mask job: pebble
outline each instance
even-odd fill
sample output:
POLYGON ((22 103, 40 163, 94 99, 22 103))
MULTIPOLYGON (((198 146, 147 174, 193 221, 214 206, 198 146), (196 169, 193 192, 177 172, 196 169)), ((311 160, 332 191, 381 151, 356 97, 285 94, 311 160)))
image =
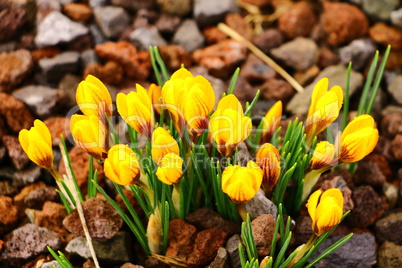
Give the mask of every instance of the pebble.
POLYGON ((12 183, 13 187, 22 187, 28 185, 37 181, 41 175, 41 170, 42 169, 35 165, 33 166, 25 169, 21 171, 17 171, 10 169, 5 169, 1 171, 3 177, 3 174, 6 178, 7 177, 12 180, 12 183), (2 172, 6 171, 7 175, 2 172))
POLYGON ((0 41, 3 42, 7 41, 12 39, 20 33, 20 30, 24 25, 26 21, 26 10, 22 7, 14 7, 10 8, 7 8, 0 11, 0 21, 2 22, 0 25, 0 41))
POLYGON ((311 228, 312 224, 312 221, 310 216, 306 215, 299 215, 299 216, 296 220, 296 226, 294 231, 293 236, 295 240, 294 244, 297 245, 305 244, 314 233, 313 229, 311 228))
POLYGON ((204 43, 205 39, 198 27, 196 21, 191 19, 187 19, 182 22, 176 31, 172 39, 172 43, 179 45, 185 49, 186 51, 190 53, 197 49, 202 47, 204 43))
POLYGON ((391 22, 395 27, 402 28, 402 8, 395 10, 390 13, 390 18, 391 22))
POLYGON ((371 39, 367 38, 358 39, 354 40, 348 45, 344 47, 340 48, 339 53, 341 62, 347 66, 351 61, 353 70, 359 70, 363 69, 367 67, 367 65, 374 55, 377 48, 371 39))
POLYGON ((392 141, 392 145, 391 150, 393 155, 395 159, 395 160, 400 161, 402 160, 402 134, 397 134, 393 140, 392 141))
POLYGON ((304 71, 301 71, 294 73, 294 77, 297 82, 299 82, 300 85, 305 86, 311 83, 314 79, 319 73, 320 72, 320 68, 316 65, 311 66, 311 67, 304 71))
MULTIPOLYGON (((173 15, 184 16, 191 12, 192 8, 192 1, 190 0, 178 0, 174 1, 168 0, 158 0, 157 3, 159 7, 163 13, 167 13, 173 15)), ((194 5, 196 5, 198 1, 194 1, 194 5)))
MULTIPOLYGON (((89 233, 93 239, 101 240, 102 241, 110 239, 117 233, 122 226, 123 220, 119 215, 108 202, 101 199, 95 198, 91 198, 81 203, 84 212, 89 233)), ((79 218, 77 210, 75 210, 70 214, 63 220, 63 224, 70 232, 79 236, 84 236, 84 232, 82 228, 81 222, 79 218)))
POLYGON ((229 40, 224 40, 216 44, 198 50, 193 53, 193 60, 202 66, 206 67, 209 73, 214 76, 220 78, 227 78, 231 76, 236 68, 246 59, 247 53, 247 49, 243 43, 234 40, 228 39, 229 40))
POLYGON ((81 24, 73 21, 58 11, 53 11, 49 14, 48 14, 38 26, 38 30, 37 34, 35 38, 35 42, 38 47, 41 47, 57 45, 61 43, 68 43, 81 36, 85 35, 89 32, 88 28, 81 24))
POLYGON ((398 186, 388 182, 385 182, 382 186, 382 194, 385 196, 387 204, 388 204, 390 209, 394 208, 398 201, 398 197, 399 195, 398 191, 398 186))
POLYGON ((228 254, 225 248, 221 247, 220 247, 214 260, 209 266, 211 268, 228 268, 230 267, 229 263, 229 259, 228 254))
POLYGON ((350 42, 355 39, 365 36, 367 34, 369 26, 369 22, 367 18, 363 12, 357 7, 353 5, 347 3, 333 2, 324 2, 323 5, 324 10, 321 16, 321 23, 327 37, 326 38, 327 43, 332 46, 338 46, 350 42))
POLYGON ((22 264, 32 258, 39 255, 48 253, 47 245, 56 251, 61 248, 61 241, 57 233, 51 231, 46 228, 38 227, 34 224, 30 223, 14 230, 9 234, 5 236, 6 245, 0 255, 0 263, 7 264, 13 266, 22 267, 22 264))
POLYGON ((22 148, 17 137, 13 136, 6 135, 2 137, 2 142, 3 144, 6 149, 7 154, 13 165, 17 170, 22 170, 30 161, 28 157, 22 148))
POLYGON ((392 242, 385 241, 381 246, 378 251, 377 256, 377 263, 378 267, 397 268, 402 267, 402 246, 396 244, 392 242))
POLYGON ((392 95, 394 100, 399 104, 401 105, 402 103, 402 75, 398 75, 388 86, 388 92, 392 95))
POLYGON ((120 84, 120 83, 123 79, 124 75, 124 71, 122 66, 116 62, 114 61, 108 61, 104 64, 94 63, 87 66, 86 67, 83 72, 83 77, 85 77, 90 74, 93 75, 99 79, 104 83, 109 84, 120 84))
POLYGON ((227 239, 228 234, 221 230, 214 228, 204 230, 198 233, 195 239, 194 245, 194 249, 187 261, 188 266, 203 266, 208 264, 212 262, 216 256, 217 252, 220 247, 223 247, 227 239))
POLYGON ((362 3, 362 8, 365 13, 374 20, 389 21, 390 17, 390 13, 394 10, 400 5, 400 1, 398 0, 384 0, 380 1, 374 0, 363 0, 362 3))
POLYGON ((94 9, 98 7, 101 7, 106 5, 108 1, 106 0, 89 0, 88 3, 89 1, 89 6, 94 9))
POLYGON ((118 0, 110 0, 111 4, 115 6, 119 6, 129 10, 132 11, 134 11, 142 9, 154 9, 156 4, 156 1, 154 0, 138 0, 134 1, 118 0))
POLYGON ((277 212, 277 208, 275 204, 265 196, 264 192, 260 189, 254 197, 254 198, 249 201, 249 202, 245 204, 245 208, 246 212, 250 215, 251 220, 253 220, 259 217, 259 216, 269 214, 276 218, 277 212))
POLYGON ((322 69, 324 69, 332 65, 337 65, 340 61, 340 60, 339 56, 332 51, 332 50, 327 47, 323 47, 321 48, 320 49, 320 53, 318 62, 318 66, 322 69))
POLYGON ((371 38, 376 42, 385 46, 390 45, 391 45, 392 49, 395 50, 401 50, 402 48, 402 30, 386 24, 382 22, 377 22, 370 28, 369 33, 371 38))
POLYGON ((96 24, 93 24, 89 26, 90 33, 93 39, 95 45, 101 44, 107 41, 107 40, 100 29, 96 24))
POLYGON ((286 101, 290 99, 295 93, 295 91, 291 85, 286 81, 282 79, 270 78, 272 79, 268 79, 265 83, 260 86, 261 94, 261 95, 264 99, 271 100, 279 100, 286 101))
MULTIPOLYGON (((351 267, 372 267, 376 262, 376 252, 375 237, 370 233, 366 232, 361 234, 355 233, 350 240, 336 250, 328 257, 323 259, 314 266, 318 268, 328 268, 351 267)), ((333 244, 337 241, 343 237, 341 236, 334 236, 326 239, 317 250, 313 254, 310 260, 317 258, 324 250, 333 244)))
POLYGON ((179 16, 170 15, 162 13, 159 17, 155 23, 155 25, 160 34, 168 39, 173 36, 173 35, 177 30, 181 22, 181 20, 179 16))
POLYGON ((60 264, 55 260, 48 262, 44 262, 40 268, 62 268, 62 266, 60 266, 60 264))
POLYGON ((59 0, 37 0, 36 2, 37 7, 36 16, 36 25, 38 25, 43 21, 45 17, 53 11, 57 11, 61 12, 61 5, 59 0))
POLYGON ((272 49, 279 46, 283 43, 284 39, 282 32, 275 28, 268 28, 262 33, 254 37, 253 43, 261 50, 266 54, 269 54, 271 50, 272 49))
POLYGON ((311 32, 314 26, 318 20, 317 16, 314 11, 314 6, 310 2, 306 1, 301 1, 295 3, 285 12, 278 18, 278 28, 284 33, 286 37, 292 39, 301 36, 308 36, 311 32))
POLYGON ((26 104, 31 111, 40 119, 44 119, 48 117, 52 114, 60 110, 62 102, 64 97, 63 92, 57 89, 53 89, 45 86, 37 86, 31 85, 19 89, 13 92, 13 96, 26 104))
POLYGON ((210 26, 212 27, 207 27, 203 29, 203 34, 205 38, 206 43, 209 44, 214 44, 219 42, 228 38, 226 34, 219 30, 218 27, 214 26, 210 26))
MULTIPOLYGON (((229 260, 231 267, 236 268, 240 268, 242 267, 240 258, 239 253, 239 244, 241 244, 243 243, 241 239, 239 234, 236 234, 229 238, 226 244, 226 248, 225 248, 229 256, 229 260)), ((243 246, 243 250, 244 256, 246 253, 244 247, 243 246)))
POLYGON ((258 7, 264 7, 270 4, 271 4, 272 0, 243 0, 244 3, 246 3, 257 6, 258 7))
POLYGON ((392 139, 393 138, 398 134, 402 134, 402 114, 394 112, 386 115, 382 118, 381 123, 381 132, 384 136, 392 139))
POLYGON ((28 196, 30 192, 39 189, 44 188, 47 186, 46 185, 43 181, 39 181, 28 185, 22 188, 18 194, 13 198, 15 206, 16 205, 19 209, 18 213, 19 211, 20 216, 24 215, 26 207, 26 203, 24 201, 26 196, 27 197, 28 196))
MULTIPOLYGON (((105 262, 117 263, 128 262, 132 261, 132 254, 131 247, 127 246, 132 243, 131 238, 129 233, 124 231, 116 233, 114 237, 106 241, 102 241, 92 240, 93 245, 95 253, 97 258, 105 262)), ((76 237, 69 242, 66 247, 66 251, 72 254, 78 255, 86 259, 91 258, 91 254, 85 238, 83 237, 76 237)))
POLYGON ((257 84, 262 83, 267 80, 275 77, 276 75, 276 71, 271 67, 266 64, 254 54, 249 54, 245 63, 241 66, 240 71, 240 75, 244 77, 249 83, 253 84, 257 84))
POLYGON ((97 24, 106 38, 117 38, 127 27, 129 25, 130 19, 127 13, 124 9, 120 7, 110 6, 100 7, 96 7, 94 10, 94 14, 97 24))
POLYGON ((395 69, 402 66, 402 50, 400 51, 395 51, 391 49, 388 60, 386 64, 386 69, 395 69))
POLYGON ((57 146, 60 144, 61 140, 60 141, 60 136, 63 135, 63 137, 68 137, 70 134, 70 119, 66 117, 51 117, 47 119, 44 122, 47 126, 49 128, 52 139, 52 144, 53 146, 57 146))
POLYGON ((39 65, 41 69, 43 74, 48 82, 48 83, 52 84, 54 83, 58 83, 63 76, 67 73, 76 73, 79 67, 80 55, 77 51, 68 51, 60 54, 50 59, 46 58, 39 60, 39 65))
POLYGON ((33 209, 41 209, 46 201, 59 202, 60 200, 59 195, 56 191, 55 192, 56 188, 52 186, 45 186, 47 187, 37 189, 30 192, 24 199, 24 201, 27 207, 33 209))
POLYGON ((169 226, 168 243, 168 247, 166 252, 166 256, 175 258, 186 259, 189 257, 193 250, 194 246, 194 241, 198 233, 197 229, 194 225, 186 223, 183 219, 174 219, 170 221, 169 226))
POLYGON ((237 9, 235 1, 231 0, 223 0, 219 1, 211 0, 205 0, 201 1, 194 1, 193 15, 198 24, 202 26, 202 27, 215 25, 219 22, 223 21, 226 15, 231 12, 235 12, 237 9))
POLYGON ((375 223, 375 232, 377 240, 381 243, 385 241, 393 242, 397 244, 401 244, 402 242, 402 212, 399 212, 395 211, 380 219, 375 223))
POLYGON ((182 64, 187 68, 191 66, 192 62, 190 54, 182 47, 181 46, 172 44, 173 45, 169 45, 163 46, 158 47, 159 51, 160 54, 167 67, 172 70, 176 70, 180 68, 182 64))
POLYGON ((368 184, 374 187, 378 187, 383 185, 382 184, 386 181, 386 178, 383 173, 382 170, 378 164, 374 162, 370 161, 363 161, 365 160, 358 162, 358 167, 357 167, 355 175, 353 178, 356 185, 368 184))
POLYGON ((253 30, 250 23, 247 22, 244 17, 243 17, 238 13, 231 13, 227 14, 224 21, 227 25, 228 26, 234 30, 239 34, 246 39, 250 41, 253 39, 253 30))
POLYGON ((13 203, 13 199, 7 196, 1 195, 0 196, 0 211, 4 211, 3 212, 7 211, 7 213, 1 213, 0 216, 0 235, 1 237, 9 231, 13 229, 17 223, 18 221, 18 209, 13 203))
POLYGON ((283 61, 286 66, 293 68, 298 71, 302 71, 306 70, 318 61, 318 48, 316 44, 313 40, 306 38, 302 37, 298 37, 286 43, 285 43, 279 47, 271 50, 272 55, 277 59, 283 61))
POLYGON ((110 60, 115 61, 121 64, 123 68, 125 73, 128 77, 142 81, 146 79, 150 75, 151 69, 151 62, 148 51, 138 51, 133 45, 129 43, 124 41, 118 42, 107 42, 96 46, 95 49, 96 52, 99 57, 110 60))
MULTIPOLYGON (((15 196, 13 195, 17 194, 18 190, 17 188, 13 186, 11 182, 7 180, 2 180, 4 181, 0 181, 0 195, 9 196, 15 196)), ((0 173, 1 175, 1 170, 0 173)))
POLYGON ((92 10, 88 5, 80 3, 69 3, 63 6, 63 12, 70 18, 75 21, 80 22, 88 21, 91 18, 92 14, 92 10))
POLYGON ((129 38, 132 43, 139 43, 140 47, 145 50, 149 49, 150 46, 156 46, 158 47, 163 45, 167 45, 167 43, 164 39, 159 33, 158 29, 154 26, 149 26, 147 27, 141 27, 137 28, 133 31, 130 33, 129 38))
POLYGON ((264 257, 270 254, 271 246, 276 223, 275 217, 271 214, 261 214, 251 222, 251 226, 254 239, 257 251, 259 257, 264 257))
POLYGON ((18 132, 23 129, 29 129, 33 124, 34 119, 29 110, 25 107, 24 103, 20 101, 12 96, 2 92, 0 92, 0 103, 3 105, 0 105, 0 117, 4 119, 4 123, 9 127, 12 132, 18 132))
POLYGON ((0 70, 0 91, 10 91, 24 80, 30 74, 33 69, 33 62, 31 54, 28 50, 20 49, 15 51, 9 52, 5 52, 0 54, 0 63, 2 67, 0 70))
MULTIPOLYGON (((235 87, 234 92, 234 93, 241 103, 245 104, 247 101, 250 102, 253 100, 257 91, 257 88, 255 88, 242 76, 238 76, 235 87)), ((226 89, 229 85, 229 78, 227 84, 226 89)))

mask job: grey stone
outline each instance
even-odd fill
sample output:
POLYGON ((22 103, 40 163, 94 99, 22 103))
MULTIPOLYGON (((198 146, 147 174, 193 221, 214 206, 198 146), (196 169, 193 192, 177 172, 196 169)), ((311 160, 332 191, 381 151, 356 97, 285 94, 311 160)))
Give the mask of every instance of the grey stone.
POLYGON ((93 24, 89 26, 89 29, 94 41, 94 43, 95 45, 103 43, 107 41, 107 40, 100 29, 96 24, 93 24))
POLYGON ((17 45, 18 44, 14 41, 10 41, 10 42, 1 43, 0 46, 0 53, 6 52, 10 52, 15 50, 17 45))
POLYGON ((214 0, 194 0, 194 6, 193 11, 194 17, 199 24, 204 27, 207 26, 211 26, 216 24, 219 22, 224 20, 226 14, 231 12, 235 12, 237 9, 236 5, 236 1, 232 0, 222 0, 218 1, 214 0))
POLYGON ((96 53, 94 49, 87 49, 81 53, 81 65, 82 69, 86 69, 84 68, 91 64, 98 63, 100 62, 99 58, 96 53))
POLYGON ((52 261, 43 263, 41 267, 42 268, 54 268, 54 265, 57 268, 62 268, 56 260, 54 260, 52 261))
POLYGON ((167 44, 163 37, 159 34, 158 29, 154 26, 149 26, 147 27, 140 27, 131 32, 129 36, 130 41, 136 43, 137 41, 140 45, 142 49, 149 49, 150 46, 162 46, 167 44))
POLYGON ((115 6, 120 6, 131 11, 133 11, 143 9, 153 9, 155 5, 156 1, 157 0, 137 0, 133 1, 121 0, 110 0, 111 4, 115 6))
POLYGON ((68 51, 60 54, 52 58, 44 58, 39 61, 39 65, 46 80, 50 84, 58 83, 63 76, 67 73, 77 73, 79 67, 80 59, 80 54, 75 51, 68 51))
MULTIPOLYGON (((229 260, 232 268, 242 268, 239 253, 239 244, 242 244, 242 239, 241 241, 240 235, 236 234, 229 238, 226 245, 226 249, 227 253, 229 256, 229 260)), ((243 247, 244 254, 246 254, 243 247)))
POLYGON ((188 19, 187 19, 180 25, 173 37, 172 42, 181 46, 188 52, 192 52, 197 49, 202 47, 204 43, 205 39, 198 27, 196 22, 194 20, 188 19))
POLYGON ((398 75, 388 86, 388 92, 392 95, 394 100, 399 104, 402 104, 402 75, 398 75))
POLYGON ((369 38, 363 38, 361 39, 357 39, 351 42, 348 46, 342 47, 339 51, 340 59, 343 64, 348 65, 351 61, 353 70, 359 70, 364 69, 369 61, 373 56, 376 50, 376 47, 373 41, 369 38))
POLYGON ((225 248, 220 247, 214 260, 209 266, 209 268, 228 268, 230 267, 229 263, 229 259, 228 254, 225 248))
POLYGON ((382 218, 375 223, 375 230, 376 238, 377 238, 379 242, 390 241, 388 242, 393 242, 398 244, 402 244, 402 212, 397 212, 395 213, 391 213, 388 215, 382 218))
POLYGON ((390 18, 390 13, 400 4, 400 0, 380 0, 382 1, 374 0, 363 0, 362 3, 362 10, 372 18, 380 20, 389 20, 390 18))
POLYGON ((390 208, 394 208, 397 202, 398 198, 398 187, 388 182, 385 182, 382 186, 382 190, 383 194, 386 198, 387 202, 388 203, 390 208))
POLYGON ((107 4, 107 0, 89 0, 89 4, 91 8, 95 8, 99 7, 104 6, 107 4))
POLYGON ((68 107, 72 107, 76 105, 76 90, 78 86, 78 85, 82 80, 83 79, 79 76, 71 74, 66 74, 61 80, 58 86, 59 89, 63 92, 65 100, 65 106, 68 107))
MULTIPOLYGON (((338 85, 344 88, 346 84, 347 74, 347 68, 343 64, 330 66, 321 71, 320 73, 313 82, 313 83, 306 87, 304 91, 300 93, 295 94, 291 101, 287 104, 287 110, 293 114, 297 114, 298 115, 302 114, 306 114, 310 105, 311 94, 312 94, 315 84, 321 79, 325 77, 329 78, 329 89, 333 86, 338 85)), ((350 78, 350 97, 363 85, 363 76, 362 74, 352 70, 350 78)))
POLYGON ((19 89, 13 92, 12 95, 13 96, 26 104, 31 111, 38 117, 41 119, 45 119, 52 114, 56 112, 60 109, 60 105, 63 99, 63 94, 61 90, 55 89, 50 88, 45 86, 37 86, 31 85, 19 89))
POLYGON ((103 33, 107 38, 117 38, 126 28, 129 25, 130 19, 127 13, 124 9, 120 7, 110 6, 103 7, 98 7, 94 9, 94 13, 95 19, 99 27, 103 33))
POLYGON ((313 65, 317 61, 318 57, 318 48, 315 42, 311 39, 302 37, 298 37, 289 42, 285 43, 277 48, 271 50, 272 55, 277 59, 283 61, 286 66, 293 68, 298 71, 304 71, 313 65))
MULTIPOLYGON (((131 245, 131 241, 130 234, 126 232, 122 231, 117 233, 114 237, 109 240, 105 241, 100 241, 94 240, 92 241, 95 252, 97 257, 101 260, 114 263, 121 262, 130 262, 132 259, 131 245)), ((86 259, 91 258, 90 250, 84 237, 76 237, 68 243, 66 247, 66 251, 72 254, 78 255, 86 259)))
POLYGON ((253 220, 259 216, 263 214, 270 214, 276 219, 277 212, 277 208, 275 204, 265 196, 264 192, 260 189, 256 195, 249 202, 245 204, 245 209, 247 213, 249 213, 251 220, 253 220))
POLYGON ((191 12, 192 4, 192 0, 157 0, 157 3, 163 13, 166 13, 174 15, 182 16, 186 15, 191 12))
POLYGON ((48 14, 38 26, 38 32, 35 38, 35 42, 38 47, 53 46, 62 43, 68 43, 72 41, 78 37, 82 36, 88 33, 88 28, 81 24, 73 21, 68 18, 58 11, 53 11, 48 14))
POLYGON ((378 267, 387 268, 398 268, 402 267, 402 246, 391 242, 385 241, 381 246, 378 251, 378 267))
POLYGON ((402 8, 395 10, 390 13, 390 17, 391 21, 392 24, 397 27, 402 28, 402 8))
MULTIPOLYGON (((335 268, 346 267, 369 268, 376 263, 376 252, 375 237, 370 233, 363 233, 361 234, 354 234, 352 238, 347 242, 327 257, 323 259, 314 266, 318 268, 335 268)), ((337 241, 343 237, 341 236, 334 236, 326 239, 312 256, 309 261, 311 261, 317 257, 327 248, 332 245, 337 241)))

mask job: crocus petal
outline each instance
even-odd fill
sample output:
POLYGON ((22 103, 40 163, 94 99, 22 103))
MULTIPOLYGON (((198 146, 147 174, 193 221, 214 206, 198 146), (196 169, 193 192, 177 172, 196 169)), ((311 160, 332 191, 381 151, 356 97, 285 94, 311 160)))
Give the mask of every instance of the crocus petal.
POLYGON ((365 114, 364 114, 355 118, 347 125, 343 131, 341 136, 341 140, 345 140, 343 139, 350 134, 360 130, 360 129, 367 128, 374 128, 375 126, 375 122, 372 116, 365 114))
POLYGON ((310 162, 311 168, 312 169, 321 169, 327 167, 331 168, 330 167, 331 163, 334 159, 335 153, 335 146, 327 141, 323 141, 318 143, 314 151, 313 156, 310 162))
POLYGON ((159 180, 160 180, 164 183, 170 185, 176 183, 178 183, 182 176, 183 175, 182 168, 183 161, 181 157, 176 154, 172 153, 168 153, 170 154, 165 155, 162 160, 160 165, 157 170, 156 174, 159 180))

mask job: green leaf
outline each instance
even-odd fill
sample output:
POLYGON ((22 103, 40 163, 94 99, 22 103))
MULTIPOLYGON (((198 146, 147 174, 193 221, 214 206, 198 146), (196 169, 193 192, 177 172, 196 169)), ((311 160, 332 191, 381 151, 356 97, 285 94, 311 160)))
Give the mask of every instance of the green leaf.
POLYGON ((237 80, 240 70, 239 66, 235 71, 232 77, 228 90, 227 95, 232 94, 233 94, 237 80))

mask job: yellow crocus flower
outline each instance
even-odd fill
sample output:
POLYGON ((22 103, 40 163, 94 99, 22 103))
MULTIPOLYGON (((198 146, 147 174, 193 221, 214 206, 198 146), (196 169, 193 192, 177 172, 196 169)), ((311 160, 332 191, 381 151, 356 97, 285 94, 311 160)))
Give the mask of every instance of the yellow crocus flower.
POLYGON ((168 153, 163 157, 157 170, 156 174, 159 180, 166 184, 171 185, 179 182, 183 174, 182 169, 183 159, 178 155, 174 153, 168 153))
POLYGON ((103 160, 107 155, 107 151, 106 147, 107 141, 107 133, 106 129, 104 125, 99 119, 99 118, 93 115, 88 116, 82 115, 72 115, 70 123, 71 133, 76 144, 80 148, 99 160, 103 160))
POLYGON ((151 100, 146 90, 140 85, 136 83, 136 92, 133 91, 127 94, 122 93, 118 93, 116 99, 117 110, 124 120, 134 129, 139 133, 148 138, 151 138, 152 131, 154 126, 154 118, 152 104, 151 100))
POLYGON ((28 156, 31 161, 32 161, 40 167, 50 170, 54 167, 53 163, 54 157, 52 149, 52 140, 50 132, 47 126, 41 121, 37 119, 34 122, 34 126, 29 129, 31 130, 24 129, 19 132, 19 141, 24 151, 28 156))
POLYGON ((108 90, 104 84, 100 80, 94 76, 88 75, 85 80, 79 83, 76 93, 76 101, 84 115, 90 116, 91 115, 103 118, 106 113, 110 117, 113 112, 112 99, 110 94, 108 90))
POLYGON ((109 151, 104 163, 104 170, 105 174, 109 179, 118 184, 125 186, 129 185, 134 184, 139 180, 141 174, 137 157, 133 150, 126 145, 121 144, 117 144, 112 147, 109 151))
POLYGON ((310 145, 315 137, 324 130, 339 116, 339 112, 343 102, 343 92, 340 86, 336 86, 332 87, 328 92, 328 83, 329 83, 327 78, 322 78, 315 86, 312 95, 311 104, 308 112, 308 116, 306 122, 306 129, 307 139, 306 143, 310 145))
POLYGON ((373 151, 373 150, 377 144, 379 137, 378 131, 375 127, 375 120, 369 115, 365 114, 357 117, 352 120, 346 127, 342 133, 341 138, 341 145, 339 157, 342 162, 348 163, 352 163, 360 160, 373 151))
POLYGON ((239 165, 235 165, 226 167, 222 174, 222 191, 230 197, 232 201, 238 204, 243 204, 249 202, 256 194, 259 190, 262 182, 263 176, 263 172, 259 166, 254 162, 250 160, 245 168, 239 165))
POLYGON ((322 141, 317 144, 317 145, 313 154, 313 157, 311 158, 310 165, 311 169, 318 170, 324 170, 321 172, 323 172, 331 168, 332 168, 335 155, 335 146, 327 141, 322 141))
POLYGON ((149 87, 147 92, 150 98, 153 105, 155 111, 159 114, 161 113, 162 100, 161 96, 162 96, 161 88, 155 84, 153 82, 149 87))
POLYGON ((279 127, 281 122, 282 112, 282 103, 281 101, 277 101, 268 111, 262 120, 262 131, 259 143, 262 144, 269 142, 276 131, 279 127))
POLYGON ((264 143, 258 151, 256 155, 256 162, 264 172, 263 177, 262 188, 266 191, 271 191, 276 184, 280 175, 281 170, 280 163, 280 156, 278 151, 273 145, 269 143, 264 143))
POLYGON ((154 161, 155 161, 158 166, 160 166, 165 155, 172 153, 178 155, 180 154, 179 147, 175 139, 170 135, 169 131, 161 127, 157 127, 153 132, 152 137, 152 146, 151 153, 154 161))
POLYGON ((344 202, 342 193, 338 188, 334 188, 324 191, 320 190, 315 191, 309 198, 307 204, 308 212, 312 220, 312 228, 317 236, 319 236, 331 230, 335 225, 339 224, 343 214, 343 204, 344 202))
POLYGON ((201 76, 194 77, 187 69, 181 68, 175 72, 162 88, 162 101, 165 108, 168 109, 175 124, 175 128, 179 131, 181 130, 184 124, 186 124, 190 134, 194 136, 201 135, 208 127, 208 115, 213 110, 215 103, 215 93, 209 81, 201 76))
POLYGON ((218 104, 216 111, 211 116, 209 125, 212 136, 216 143, 218 151, 224 156, 229 156, 237 146, 241 142, 245 140, 250 135, 252 126, 250 117, 244 116, 243 108, 235 95, 229 94, 221 99, 218 104))

